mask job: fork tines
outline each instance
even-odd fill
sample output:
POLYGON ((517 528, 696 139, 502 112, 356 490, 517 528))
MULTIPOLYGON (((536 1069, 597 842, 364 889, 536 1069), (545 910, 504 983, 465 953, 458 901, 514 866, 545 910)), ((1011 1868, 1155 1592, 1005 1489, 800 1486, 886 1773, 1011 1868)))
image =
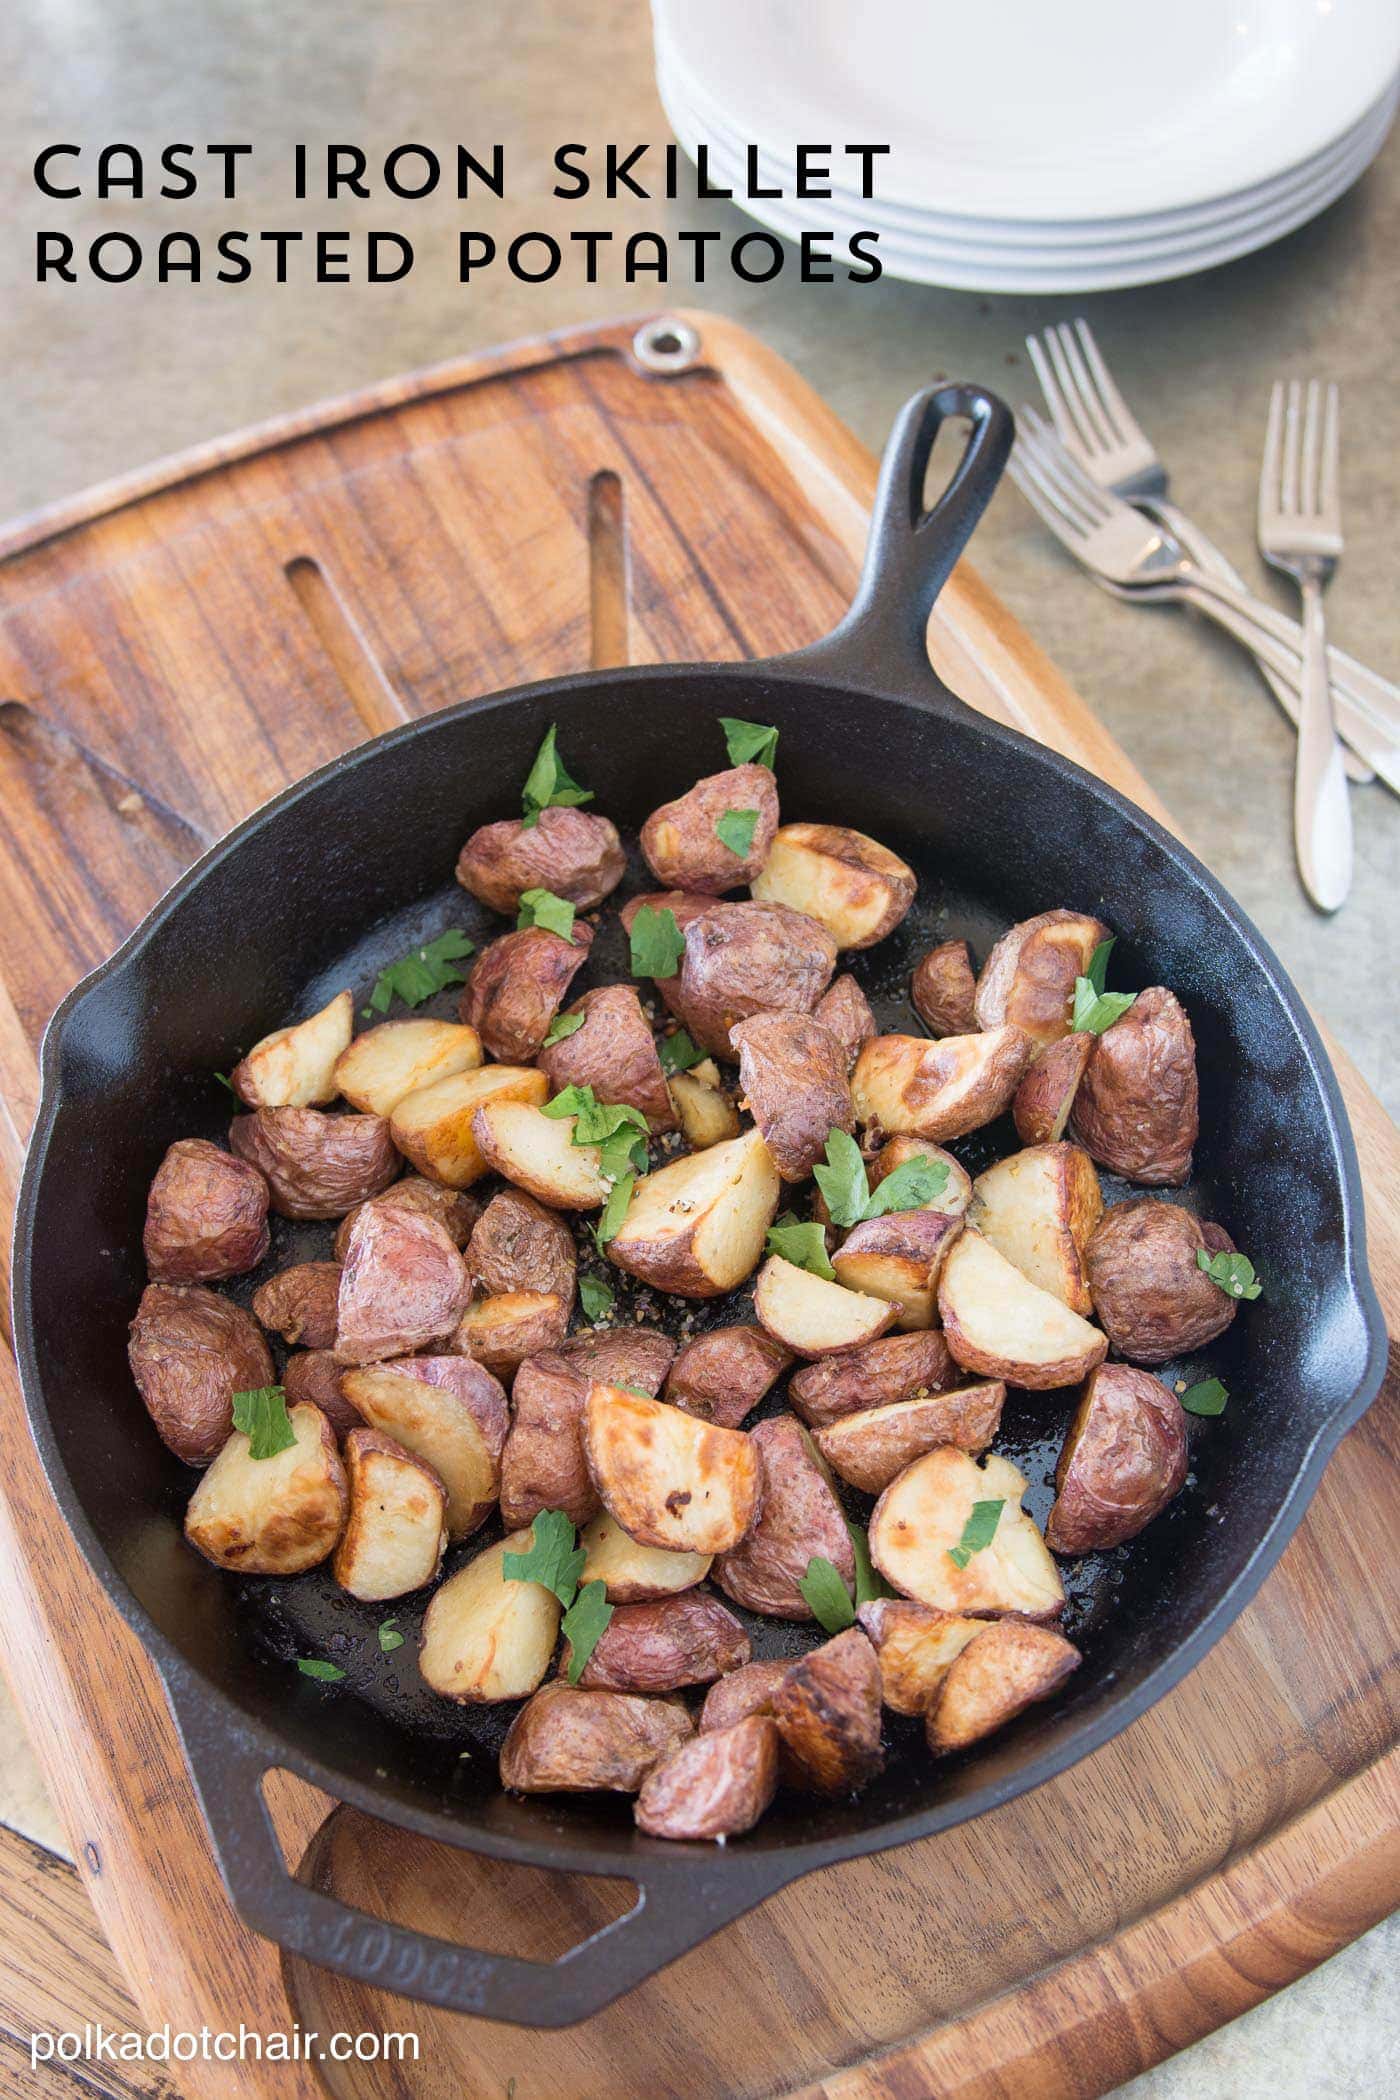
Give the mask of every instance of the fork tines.
POLYGON ((1028 353, 1058 433, 1070 452, 1096 465, 1098 479, 1117 483, 1141 476, 1155 483, 1162 471, 1154 448, 1133 416, 1103 360, 1088 323, 1082 319, 1046 328, 1043 339, 1029 334, 1025 340, 1028 353))
POLYGON ((1275 382, 1271 393, 1267 432, 1259 485, 1258 534, 1263 550, 1338 556, 1342 550, 1339 481, 1339 394, 1336 384, 1313 381, 1275 382))
POLYGON ((1092 481, 1048 427, 1032 409, 1024 407, 1017 414, 1017 436, 1009 470, 1015 482, 1042 517, 1062 537, 1067 524, 1079 535, 1088 535, 1112 515, 1114 504, 1092 481))

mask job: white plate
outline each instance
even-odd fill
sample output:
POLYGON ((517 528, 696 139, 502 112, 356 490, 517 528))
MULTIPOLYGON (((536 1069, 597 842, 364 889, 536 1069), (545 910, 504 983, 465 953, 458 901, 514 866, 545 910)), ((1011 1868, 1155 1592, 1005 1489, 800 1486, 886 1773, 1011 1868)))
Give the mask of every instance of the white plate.
POLYGON ((946 0, 709 0, 653 0, 660 40, 742 136, 784 160, 796 141, 888 141, 894 148, 881 186, 889 198, 920 211, 1035 222, 1128 217, 1196 205, 1268 180, 1312 157, 1356 124, 1400 65, 1400 12, 1392 0, 1174 0, 1169 10, 1150 10, 1145 0, 980 0, 975 10, 946 0))

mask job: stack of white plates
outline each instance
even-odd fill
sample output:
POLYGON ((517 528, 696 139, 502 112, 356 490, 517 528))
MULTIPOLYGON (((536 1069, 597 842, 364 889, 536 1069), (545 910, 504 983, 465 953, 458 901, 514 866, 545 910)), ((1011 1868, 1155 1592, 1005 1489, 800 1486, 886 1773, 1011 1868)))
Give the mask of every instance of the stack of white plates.
POLYGON ((658 83, 667 115, 688 154, 705 144, 712 184, 729 184, 746 211, 786 236, 834 232, 837 256, 851 232, 874 229, 884 269, 897 277, 954 288, 1020 293, 1108 289, 1187 275, 1260 248, 1315 216, 1354 183, 1382 146, 1400 98, 1400 7, 1391 0, 982 0, 654 0, 658 83), (799 142, 832 146, 830 200, 796 196, 795 149, 799 142), (891 146, 876 162, 872 198, 861 197, 859 164, 839 149, 874 142, 891 146), (752 147, 763 187, 782 187, 782 197, 750 200, 743 195, 752 147))

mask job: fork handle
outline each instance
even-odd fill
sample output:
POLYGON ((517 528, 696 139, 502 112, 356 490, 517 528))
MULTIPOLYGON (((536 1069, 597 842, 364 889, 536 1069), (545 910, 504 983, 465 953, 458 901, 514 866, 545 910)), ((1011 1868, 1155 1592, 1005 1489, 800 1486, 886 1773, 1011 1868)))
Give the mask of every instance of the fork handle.
POLYGON ((1314 569, 1305 568, 1300 579, 1303 609, 1303 670, 1295 776, 1294 811, 1295 848, 1304 885, 1317 907, 1328 912, 1336 911, 1349 893, 1352 874, 1352 832, 1348 794, 1333 715, 1322 599, 1322 579, 1314 569))
MULTIPOLYGON (((1301 659, 1306 641, 1300 624, 1248 592, 1224 581, 1220 576, 1193 561, 1182 564, 1182 580, 1197 585, 1284 644, 1301 659)), ((1390 734, 1400 733, 1400 689, 1342 652, 1326 648, 1327 673, 1341 691, 1390 734)))

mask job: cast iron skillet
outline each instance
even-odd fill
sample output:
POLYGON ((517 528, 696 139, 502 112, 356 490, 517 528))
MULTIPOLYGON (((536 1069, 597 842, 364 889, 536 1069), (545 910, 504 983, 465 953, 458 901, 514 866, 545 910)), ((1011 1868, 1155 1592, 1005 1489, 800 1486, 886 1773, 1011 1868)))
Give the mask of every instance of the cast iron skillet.
MULTIPOLYGON (((194 867, 115 956, 64 1001, 44 1042, 42 1104, 20 1199, 15 1294, 19 1359, 34 1432, 59 1504, 99 1578, 161 1669, 230 1894, 246 1924, 310 1959, 452 2009, 546 2027, 580 2020, 785 1884, 820 1866, 936 1833, 1023 1793, 1109 1739, 1192 1667, 1255 1591, 1301 1516, 1329 1454, 1379 1388, 1385 1332, 1364 1268, 1358 1169, 1337 1088, 1314 1030, 1272 953, 1207 871, 1151 820, 1070 762, 969 711, 931 672, 924 639, 931 606, 992 492, 1012 442, 1009 412, 981 388, 949 385, 911 400, 890 439, 858 599, 836 632, 810 650, 760 665, 644 668, 581 675, 448 709, 353 751, 269 804, 194 867), (125 1367, 126 1326, 141 1290, 144 1191, 166 1144, 193 1133, 221 1136, 229 1103, 209 1075, 264 1032, 448 923, 476 923, 449 873, 470 830, 511 810, 542 733, 555 721, 569 765, 624 826, 722 763, 721 713, 776 723, 785 813, 860 826, 908 857, 921 875, 918 916, 860 966, 884 1026, 915 1026, 904 1001, 910 964, 930 939, 965 931, 981 950, 1011 921, 1056 904, 1099 912, 1118 930, 1114 983, 1174 987, 1189 1008, 1198 1041, 1203 1119, 1193 1202, 1227 1223, 1266 1286, 1208 1362, 1235 1391, 1228 1413, 1196 1431, 1192 1482, 1169 1513, 1128 1548, 1065 1566, 1084 1664, 1063 1695, 960 1760, 930 1761, 912 1724, 893 1724, 889 1769, 858 1801, 780 1799, 753 1834, 724 1848, 651 1841, 634 1832, 629 1803, 608 1797, 513 1799, 498 1791, 487 1723, 425 1693, 412 1664, 412 1606, 398 1617, 411 1642, 386 1658, 372 1636, 380 1612, 339 1597, 326 1578, 241 1584, 191 1555, 178 1531, 190 1477, 152 1434, 125 1367), (394 1823, 490 1856, 638 1882, 635 1909, 552 1966, 472 1952, 356 1912, 288 1877, 258 1787, 274 1764, 394 1823), (972 427, 952 483, 926 514, 922 490, 934 438, 949 416, 972 427), (345 1660, 350 1682, 330 1693, 288 1668, 291 1655, 331 1650, 345 1660)), ((1065 1409, 1061 1397, 1029 1395, 1009 1407, 1002 1447, 1032 1476, 1029 1506, 1043 1520, 1065 1409)), ((804 1639, 801 1631, 755 1620, 761 1653, 804 1639)), ((307 1252, 304 1228, 283 1228, 273 1259, 307 1252)))

